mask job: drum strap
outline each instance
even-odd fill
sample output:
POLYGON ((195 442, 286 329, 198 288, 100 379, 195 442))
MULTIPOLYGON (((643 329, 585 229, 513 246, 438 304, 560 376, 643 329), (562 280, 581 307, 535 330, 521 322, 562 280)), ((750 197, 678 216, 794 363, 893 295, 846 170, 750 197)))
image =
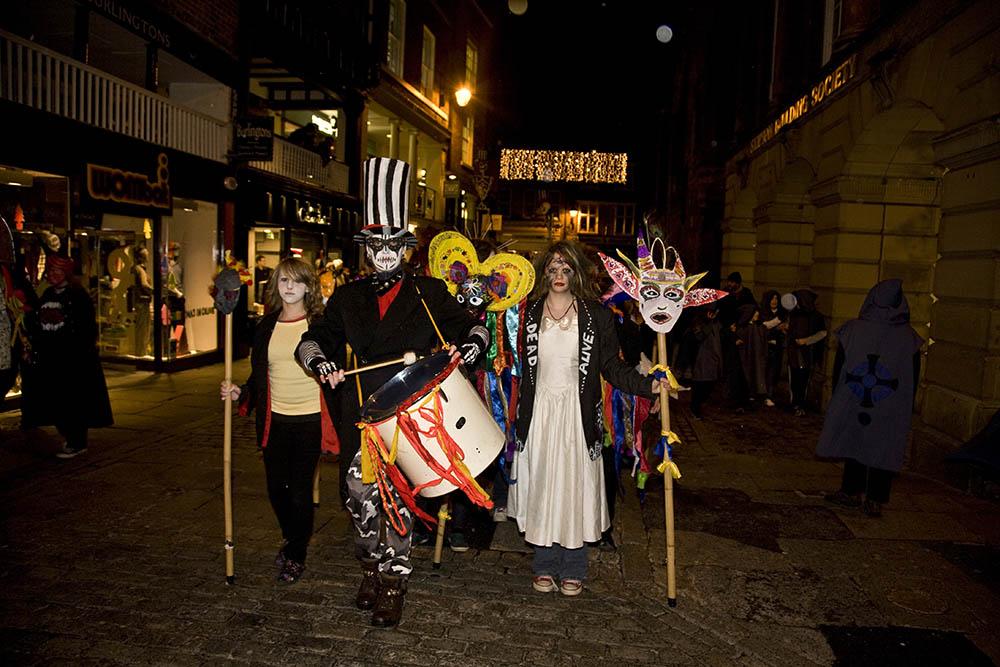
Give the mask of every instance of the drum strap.
POLYGON ((448 344, 438 328, 429 308, 424 300, 416 281, 414 281, 414 286, 419 297, 438 336, 444 348, 448 348, 448 344))

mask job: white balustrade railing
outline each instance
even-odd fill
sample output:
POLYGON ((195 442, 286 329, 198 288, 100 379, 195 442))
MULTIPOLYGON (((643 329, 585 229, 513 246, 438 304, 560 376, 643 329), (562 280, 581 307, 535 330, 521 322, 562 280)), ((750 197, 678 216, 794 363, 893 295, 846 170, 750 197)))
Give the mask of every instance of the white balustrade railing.
POLYGON ((273 158, 270 162, 256 161, 249 162, 250 167, 317 186, 339 193, 348 193, 349 181, 349 166, 333 160, 324 166, 322 158, 317 153, 289 142, 276 136, 274 142, 273 158))
POLYGON ((16 36, 0 30, 0 98, 155 144, 225 163, 231 144, 231 126, 214 118, 172 103, 168 99, 16 36))

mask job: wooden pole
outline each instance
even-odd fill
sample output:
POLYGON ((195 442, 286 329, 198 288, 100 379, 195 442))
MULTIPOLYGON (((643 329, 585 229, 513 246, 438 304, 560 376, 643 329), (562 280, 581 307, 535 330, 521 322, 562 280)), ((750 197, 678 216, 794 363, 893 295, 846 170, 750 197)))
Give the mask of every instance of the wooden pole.
MULTIPOLYGON (((664 471, 665 522, 666 526, 667 580, 668 606, 676 607, 675 543, 674 538, 673 477, 669 468, 664 471)), ((662 379, 660 385, 660 410, 661 432, 665 434, 670 432, 669 401, 670 386, 667 379, 662 379)), ((666 345, 666 334, 658 331, 657 335, 658 357, 658 363, 665 366, 667 362, 666 345)), ((663 452, 666 461, 669 457, 666 447, 663 452)))
MULTIPOLYGON (((223 463, 224 504, 225 524, 226 583, 230 585, 234 584, 234 558, 232 506, 231 467, 232 413, 232 393, 227 391, 225 401, 223 463)), ((228 312, 225 316, 225 376, 226 386, 231 386, 232 380, 232 366, 233 314, 228 312)))
POLYGON ((447 521, 451 517, 449 509, 450 503, 450 498, 443 498, 437 516, 438 520, 434 553, 432 568, 436 570, 440 568, 445 532, 445 528, 447 521))

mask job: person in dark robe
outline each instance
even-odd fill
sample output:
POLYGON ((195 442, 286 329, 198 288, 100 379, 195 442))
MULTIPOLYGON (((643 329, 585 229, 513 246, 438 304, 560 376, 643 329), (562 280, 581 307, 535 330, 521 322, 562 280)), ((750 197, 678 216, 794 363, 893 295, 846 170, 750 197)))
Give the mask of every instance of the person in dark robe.
POLYGON ((791 311, 789 317, 788 346, 788 358, 790 382, 791 406, 795 416, 804 416, 806 408, 806 393, 813 365, 821 360, 822 346, 818 344, 826 337, 827 333, 824 317, 816 309, 817 294, 808 289, 800 289, 793 292, 796 305, 791 311))
POLYGON ((845 458, 841 490, 826 497, 828 501, 847 507, 862 507, 869 516, 880 517, 882 504, 888 502, 893 474, 901 469, 908 436, 919 374, 921 338, 909 324, 910 314, 900 279, 881 281, 870 290, 857 318, 849 321, 836 330, 838 349, 833 371, 834 386, 817 449, 818 456, 845 458))
POLYGON ((27 428, 54 425, 65 441, 63 448, 55 455, 66 460, 88 451, 88 429, 110 426, 113 422, 110 400, 96 346, 98 333, 93 303, 87 290, 71 280, 74 264, 72 259, 51 253, 46 259, 46 276, 49 286, 42 294, 32 318, 32 370, 22 377, 26 384, 22 401, 22 427, 27 428))
POLYGON ((739 318, 740 308, 744 306, 752 306, 756 308, 756 301, 749 289, 743 286, 741 272, 735 271, 728 275, 726 281, 727 296, 718 301, 718 317, 721 327, 720 331, 723 360, 723 369, 728 397, 733 407, 739 411, 746 395, 740 354, 736 343, 737 337, 735 332, 739 318))
POLYGON ((788 329, 788 314, 781 304, 779 293, 773 289, 764 293, 761 301, 760 312, 760 319, 767 332, 766 366, 765 375, 766 393, 764 404, 769 407, 773 407, 774 390, 780 380, 784 355, 786 333, 788 329))
POLYGON ((734 405, 738 414, 742 412, 749 406, 751 401, 766 395, 767 390, 765 381, 767 336, 767 331, 760 322, 758 309, 750 305, 742 305, 738 310, 738 317, 734 334, 742 373, 736 378, 736 393, 734 397, 734 405))
POLYGON ((690 365, 678 366, 679 380, 688 382, 691 387, 691 401, 690 408, 693 416, 700 421, 702 417, 702 406, 708 400, 717 381, 723 378, 723 361, 720 331, 721 327, 717 319, 718 309, 713 304, 695 309, 691 327, 685 332, 682 347, 692 352, 686 357, 691 359, 690 365))

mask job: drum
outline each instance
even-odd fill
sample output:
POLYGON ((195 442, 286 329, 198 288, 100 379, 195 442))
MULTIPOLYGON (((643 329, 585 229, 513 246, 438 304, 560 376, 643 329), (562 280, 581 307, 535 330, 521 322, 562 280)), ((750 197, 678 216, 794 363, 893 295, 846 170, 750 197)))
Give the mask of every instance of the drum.
POLYGON ((375 427, 387 448, 397 442, 396 463, 423 497, 438 497, 459 488, 448 478, 461 480, 466 468, 469 480, 480 474, 498 455, 505 442, 505 436, 457 360, 451 363, 449 353, 444 351, 422 359, 398 373, 367 399, 362 408, 362 421, 375 427), (435 467, 446 471, 443 476, 435 467))

